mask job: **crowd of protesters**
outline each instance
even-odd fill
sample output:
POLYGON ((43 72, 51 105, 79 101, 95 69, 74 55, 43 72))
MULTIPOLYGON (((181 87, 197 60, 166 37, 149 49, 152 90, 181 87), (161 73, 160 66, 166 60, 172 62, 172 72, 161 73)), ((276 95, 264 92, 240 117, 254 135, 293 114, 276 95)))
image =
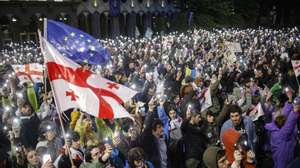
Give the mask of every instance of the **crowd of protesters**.
POLYGON ((1 52, 1 62, 0 143, 0 167, 33 168, 75 168, 222 168, 250 168, 257 167, 294 168, 300 165, 299 117, 300 109, 300 96, 297 78, 292 67, 291 60, 300 60, 300 32, 296 27, 277 30, 261 29, 243 29, 195 30, 182 33, 176 32, 161 36, 154 36, 150 38, 136 38, 120 37, 100 41, 111 51, 111 61, 105 66, 90 66, 87 61, 81 65, 108 79, 124 85, 139 92, 130 102, 126 102, 124 106, 134 119, 125 118, 112 120, 96 118, 78 109, 71 109, 61 113, 63 124, 60 123, 49 81, 45 78, 44 83, 19 82, 10 65, 35 62, 43 63, 38 47, 33 43, 7 45, 1 52), (238 44, 240 49, 232 49, 232 44, 238 44), (211 99, 209 106, 205 103, 211 99))

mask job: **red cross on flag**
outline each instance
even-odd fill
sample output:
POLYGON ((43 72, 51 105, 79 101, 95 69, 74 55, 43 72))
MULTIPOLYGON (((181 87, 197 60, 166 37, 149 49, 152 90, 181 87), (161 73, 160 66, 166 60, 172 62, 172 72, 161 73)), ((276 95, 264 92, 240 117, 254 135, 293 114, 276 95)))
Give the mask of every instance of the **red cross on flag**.
POLYGON ((21 83, 22 83, 30 81, 34 83, 43 82, 43 65, 36 63, 30 63, 32 64, 16 65, 12 65, 13 68, 15 72, 21 83))
POLYGON ((300 74, 300 60, 292 60, 292 62, 291 60, 292 64, 296 77, 298 77, 300 74))
POLYGON ((136 91, 122 85, 113 82, 101 77, 100 75, 95 74, 88 70, 85 70, 79 65, 68 58, 63 56, 49 43, 41 37, 42 41, 42 49, 45 59, 48 71, 49 78, 59 110, 64 111, 71 108, 79 108, 91 115, 101 118, 105 118, 109 119, 118 118, 130 117, 130 115, 122 105, 125 102, 129 101, 136 93, 136 91))

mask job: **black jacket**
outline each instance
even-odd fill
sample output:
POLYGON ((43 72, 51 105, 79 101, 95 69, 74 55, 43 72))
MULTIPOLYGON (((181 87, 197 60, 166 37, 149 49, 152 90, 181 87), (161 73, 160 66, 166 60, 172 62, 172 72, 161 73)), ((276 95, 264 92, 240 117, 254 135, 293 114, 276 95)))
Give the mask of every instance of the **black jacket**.
POLYGON ((22 145, 23 145, 27 148, 35 148, 38 141, 39 130, 40 121, 35 112, 32 116, 23 118, 21 116, 21 123, 20 138, 22 145))
POLYGON ((205 131, 205 126, 192 125, 189 121, 190 120, 185 120, 187 121, 184 121, 181 127, 183 135, 184 147, 185 151, 185 159, 193 158, 198 160, 202 161, 202 156, 205 150, 208 143, 207 136, 206 138, 205 131))

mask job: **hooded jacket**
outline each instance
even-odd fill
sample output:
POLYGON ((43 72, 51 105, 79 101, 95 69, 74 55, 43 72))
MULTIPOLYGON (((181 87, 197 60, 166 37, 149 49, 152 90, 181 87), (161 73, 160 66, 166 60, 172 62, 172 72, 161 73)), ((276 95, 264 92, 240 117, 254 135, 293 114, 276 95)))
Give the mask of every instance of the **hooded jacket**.
POLYGON ((219 147, 213 146, 209 147, 205 150, 205 151, 203 155, 203 161, 206 167, 209 168, 218 168, 217 161, 218 163, 217 156, 218 152, 222 151, 223 150, 219 147))
POLYGON ((283 168, 287 167, 288 163, 289 163, 293 160, 294 156, 294 148, 295 150, 297 132, 296 125, 299 114, 298 112, 291 112, 288 116, 288 118, 286 122, 282 128, 278 128, 275 124, 274 122, 268 124, 267 123, 265 127, 271 134, 271 147, 272 155, 274 162, 274 168, 283 168))
MULTIPOLYGON (((235 147, 234 147, 239 138, 240 138, 241 134, 239 132, 232 128, 228 129, 222 134, 222 137, 221 137, 225 147, 225 152, 226 158, 229 162, 231 164, 235 161, 234 156, 235 147)), ((245 168, 255 168, 255 165, 253 164, 247 163, 245 159, 243 159, 241 163, 242 164, 241 166, 245 168)))

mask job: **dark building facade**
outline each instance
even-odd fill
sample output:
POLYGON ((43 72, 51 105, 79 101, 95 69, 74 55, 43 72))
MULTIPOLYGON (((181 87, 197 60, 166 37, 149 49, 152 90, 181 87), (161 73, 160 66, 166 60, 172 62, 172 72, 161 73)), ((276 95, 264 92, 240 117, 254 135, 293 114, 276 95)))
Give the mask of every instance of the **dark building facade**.
POLYGON ((87 0, 83 0, 38 1, 22 1, 0 1, 0 26, 1 30, 0 35, 2 45, 6 42, 14 41, 37 40, 37 35, 36 33, 38 28, 42 28, 44 18, 47 18, 57 20, 79 28, 89 33, 98 38, 112 38, 121 35, 134 37, 137 31, 142 35, 146 32, 147 28, 151 28, 155 32, 166 32, 174 30, 176 22, 177 16, 180 12, 180 10, 185 4, 184 0, 87 0))

